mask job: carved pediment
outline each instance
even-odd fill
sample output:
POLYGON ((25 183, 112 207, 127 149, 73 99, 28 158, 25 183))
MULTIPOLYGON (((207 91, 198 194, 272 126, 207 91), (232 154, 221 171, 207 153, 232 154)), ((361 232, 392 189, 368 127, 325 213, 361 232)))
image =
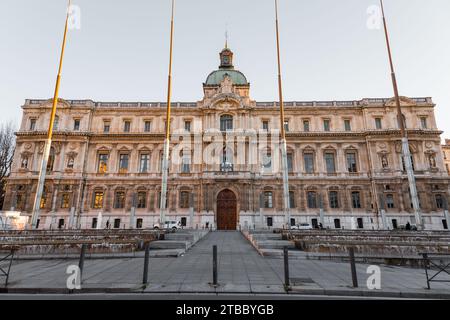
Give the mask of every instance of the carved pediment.
MULTIPOLYGON (((66 108, 70 108, 70 105, 66 100, 59 98, 57 108, 59 109, 66 108)), ((48 99, 41 105, 42 107, 51 108, 53 104, 53 99, 48 99)))
MULTIPOLYGON (((411 154, 412 153, 417 153, 418 149, 417 144, 415 142, 411 142, 410 140, 409 145, 411 154)), ((397 142, 395 145, 395 149, 396 153, 402 153, 402 144, 401 142, 397 142)))
MULTIPOLYGON (((403 108, 404 107, 416 106, 417 104, 415 101, 407 97, 401 96, 400 99, 400 104, 403 108)), ((385 105, 387 107, 395 107, 397 106, 395 97, 394 99, 393 97, 392 99, 388 100, 385 105)))

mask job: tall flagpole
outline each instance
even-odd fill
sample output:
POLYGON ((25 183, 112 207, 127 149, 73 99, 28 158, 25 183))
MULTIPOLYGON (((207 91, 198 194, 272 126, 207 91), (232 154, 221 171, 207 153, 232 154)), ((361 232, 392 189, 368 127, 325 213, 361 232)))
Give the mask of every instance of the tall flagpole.
POLYGON ((163 161, 162 166, 162 182, 160 202, 160 227, 165 226, 165 219, 167 207, 167 191, 169 164, 170 133, 171 121, 171 102, 172 80, 172 68, 173 46, 174 22, 174 14, 175 0, 172 0, 171 22, 170 39, 169 71, 168 78, 167 108, 166 115, 166 133, 164 145, 163 161))
POLYGON ((404 119, 401 109, 401 105, 398 87, 396 77, 392 55, 387 25, 384 8, 383 0, 380 0, 385 34, 392 79, 392 80, 397 110, 397 115, 402 137, 402 153, 407 173, 409 184, 411 198, 415 215, 416 223, 418 229, 424 229, 418 196, 414 171, 412 165, 411 155, 409 145, 408 136, 404 119))
POLYGON ((59 65, 56 81, 54 94, 49 126, 47 134, 47 139, 45 143, 43 155, 40 170, 37 188, 34 202, 33 211, 31 219, 31 228, 34 229, 37 227, 37 222, 39 217, 41 201, 46 177, 46 171, 52 143, 54 122, 56 115, 56 111, 58 102, 60 82, 61 78, 62 68, 64 55, 67 37, 68 26, 68 22, 70 14, 70 8, 72 0, 68 0, 68 4, 64 32, 63 40, 61 49, 59 65))
POLYGON ((284 110, 283 94, 282 89, 282 79, 280 51, 279 26, 278 17, 278 0, 275 0, 276 31, 277 49, 278 78, 279 99, 280 109, 281 140, 282 171, 283 177, 283 193, 284 211, 286 223, 288 228, 290 228, 290 212, 289 189, 289 183, 288 168, 287 153, 286 132, 284 124, 285 121, 284 110))

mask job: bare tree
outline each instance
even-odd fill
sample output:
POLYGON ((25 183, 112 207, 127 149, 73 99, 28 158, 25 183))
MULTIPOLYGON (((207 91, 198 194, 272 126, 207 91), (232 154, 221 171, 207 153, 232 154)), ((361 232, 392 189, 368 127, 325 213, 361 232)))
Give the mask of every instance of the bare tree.
POLYGON ((6 180, 9 176, 12 164, 15 148, 15 140, 14 127, 12 123, 9 123, 4 125, 0 125, 0 211, 3 206, 6 189, 6 180))

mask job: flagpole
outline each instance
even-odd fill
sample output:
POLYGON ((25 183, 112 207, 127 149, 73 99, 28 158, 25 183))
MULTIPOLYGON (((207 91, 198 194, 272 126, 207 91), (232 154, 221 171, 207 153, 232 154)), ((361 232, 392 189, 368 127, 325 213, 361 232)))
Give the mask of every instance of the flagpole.
POLYGON ((277 54, 278 76, 278 86, 279 94, 280 114, 281 138, 281 151, 282 163, 283 185, 283 193, 284 211, 286 223, 288 228, 290 228, 290 212, 289 189, 288 162, 287 159, 287 151, 286 132, 284 124, 285 120, 285 117, 282 86, 282 71, 281 66, 280 47, 279 30, 278 7, 278 0, 275 0, 276 33, 277 47, 277 54))
POLYGON ((39 217, 40 211, 40 207, 46 176, 47 165, 52 143, 54 122, 56 116, 56 112, 58 101, 62 69, 64 56, 67 37, 68 26, 68 22, 70 14, 70 9, 72 0, 68 0, 67 13, 65 22, 64 33, 61 50, 59 64, 54 93, 52 108, 50 117, 50 121, 47 134, 47 140, 46 138, 40 169, 38 183, 34 202, 33 211, 30 223, 31 225, 31 229, 35 229, 37 226, 37 222, 39 217))
POLYGON ((385 35, 390 66, 393 88, 395 96, 395 100, 397 109, 397 115, 402 137, 402 153, 408 178, 411 198, 415 215, 416 223, 418 229, 424 229, 418 196, 415 176, 413 170, 410 150, 409 145, 408 136, 401 108, 401 104, 392 55, 388 30, 385 14, 383 0, 380 0, 385 35))
POLYGON ((171 121, 171 102, 172 80, 172 72, 173 50, 174 19, 175 0, 172 0, 171 19, 170 42, 169 62, 168 85, 167 99, 166 122, 166 132, 165 136, 163 156, 162 171, 162 181, 160 203, 160 227, 165 226, 165 219, 167 207, 167 191, 169 164, 170 133, 171 121))

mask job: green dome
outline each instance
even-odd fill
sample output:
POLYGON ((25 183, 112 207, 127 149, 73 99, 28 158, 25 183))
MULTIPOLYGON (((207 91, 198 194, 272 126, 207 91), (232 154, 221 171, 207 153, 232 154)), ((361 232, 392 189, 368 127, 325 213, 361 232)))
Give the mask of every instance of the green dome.
POLYGON ((206 81, 206 85, 220 85, 220 84, 227 75, 231 78, 232 82, 236 85, 248 85, 248 82, 244 74, 241 72, 233 69, 225 70, 221 69, 223 70, 217 70, 211 73, 208 77, 206 81))

